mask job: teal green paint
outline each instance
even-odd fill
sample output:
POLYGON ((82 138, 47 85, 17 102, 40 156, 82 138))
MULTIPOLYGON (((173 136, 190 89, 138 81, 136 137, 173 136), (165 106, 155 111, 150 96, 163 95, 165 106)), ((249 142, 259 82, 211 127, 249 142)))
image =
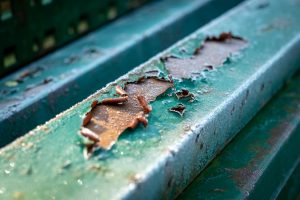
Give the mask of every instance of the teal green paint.
POLYGON ((23 69, 0 80, 0 126, 1 134, 0 147, 12 141, 16 138, 23 135, 36 126, 45 122, 72 105, 81 101, 104 86, 109 82, 126 73, 131 69, 195 30, 212 19, 239 3, 242 0, 231 0, 229 3, 222 0, 177 0, 175 4, 173 0, 163 0, 154 2, 95 31, 27 66, 23 69), (15 87, 7 87, 5 82, 17 79, 20 74, 28 70, 32 70, 38 67, 45 69, 15 87), (28 88, 42 83, 45 78, 52 78, 53 81, 45 85, 41 86, 36 90, 27 91, 28 88), (14 126, 17 122, 19 126, 14 126))
POLYGON ((84 1, 75 1, 70 0, 58 1, 50 1, 50 3, 46 5, 42 5, 41 2, 27 1, 21 2, 14 0, 9 0, 12 13, 12 17, 4 21, 0 20, 1 27, 0 38, 0 76, 2 76, 13 70, 20 68, 25 64, 53 49, 58 47, 77 38, 85 33, 113 20, 109 16, 109 12, 113 9, 116 11, 114 19, 123 15, 133 9, 139 7, 148 1, 142 0, 135 0, 134 2, 130 0, 117 0, 113 1, 109 0, 96 1, 90 1, 87 3, 84 1), (16 64, 9 66, 4 66, 5 51, 12 48, 16 58, 16 64), (52 48, 48 49, 43 48, 44 41, 49 34, 54 38, 55 42, 52 48), (78 31, 78 27, 82 20, 88 25, 87 29, 83 32, 78 31), (69 31, 72 27, 74 33, 70 34, 69 31), (34 45, 36 46, 36 50, 32 50, 34 45), (133 7, 134 3, 137 7, 133 7))
POLYGON ((291 175, 290 183, 281 194, 281 199, 294 199, 298 192, 294 190, 299 188, 299 172, 292 173, 299 164, 300 152, 297 151, 300 140, 300 106, 300 91, 299 87, 300 81, 300 75, 290 82, 287 87, 278 94, 272 100, 238 135, 213 161, 193 182, 181 195, 178 199, 242 199, 246 198, 251 199, 275 199, 291 175), (291 177, 296 175, 296 178, 291 177))
POLYGON ((293 172, 289 179, 286 183, 284 187, 278 196, 277 199, 283 199, 281 200, 292 199, 299 199, 300 192, 300 163, 293 172))
MULTIPOLYGON (((262 10, 255 9, 261 1, 250 1, 201 29, 196 33, 160 56, 166 55, 175 48, 184 46, 188 49, 194 49, 206 35, 217 34, 224 31, 230 31, 248 40, 248 47, 237 55, 232 57, 223 66, 213 71, 204 72, 205 78, 200 78, 192 82, 176 83, 176 87, 186 87, 196 94, 197 101, 187 105, 185 116, 181 118, 167 111, 168 107, 176 103, 174 97, 162 96, 156 101, 152 103, 153 110, 149 118, 149 126, 145 129, 140 127, 123 135, 110 152, 100 152, 90 160, 84 160, 78 134, 83 114, 88 110, 92 100, 105 98, 104 91, 111 91, 114 86, 110 85, 40 127, 38 127, 24 137, 2 149, 0 156, 0 165, 3 170, 0 174, 0 188, 6 188, 2 195, 3 199, 9 199, 17 192, 21 192, 28 199, 41 199, 55 197, 59 199, 73 199, 94 198, 111 199, 126 198, 130 199, 141 198, 172 198, 179 194, 215 155, 218 150, 223 148, 226 144, 252 117, 282 84, 284 80, 298 68, 296 54, 290 53, 300 49, 296 44, 300 32, 299 15, 299 7, 295 6, 294 1, 277 0, 271 2, 269 7, 262 10), (263 33, 260 28, 274 23, 274 15, 288 21, 288 25, 284 28, 278 27, 263 33), (69 167, 62 169, 67 161, 72 162, 69 167), (278 61, 278 54, 282 55, 285 59, 278 61), (264 90, 260 91, 261 83, 265 84, 264 90), (231 116, 232 106, 236 107, 231 116), (270 43, 270 38, 277 42, 270 43), (288 48, 291 43, 294 48, 288 48), (250 26, 253 31, 248 31, 250 26), (194 142, 198 136, 198 142, 194 142), (167 186, 170 180, 171 186, 167 186)), ((161 67, 157 57, 129 74, 129 79, 134 78, 139 71, 161 67)))

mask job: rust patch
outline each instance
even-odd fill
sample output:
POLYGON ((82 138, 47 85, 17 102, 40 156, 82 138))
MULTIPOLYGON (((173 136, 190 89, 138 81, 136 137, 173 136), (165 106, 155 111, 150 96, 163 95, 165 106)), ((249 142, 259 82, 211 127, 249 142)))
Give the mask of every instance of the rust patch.
POLYGON ((87 113, 83 120, 81 131, 81 135, 87 138, 94 143, 87 146, 87 151, 91 153, 96 146, 104 149, 109 150, 123 132, 128 128, 135 128, 140 122, 146 127, 148 123, 147 114, 151 112, 152 108, 148 104, 156 99, 160 95, 165 92, 169 88, 174 86, 172 82, 156 78, 143 78, 136 82, 125 84, 125 88, 116 87, 116 93, 120 95, 120 97, 114 98, 109 98, 105 99, 101 102, 94 101, 91 106, 92 107, 91 111, 87 113))
POLYGON ((173 107, 169 109, 170 112, 174 112, 178 114, 182 117, 185 111, 185 106, 184 105, 180 103, 181 104, 177 104, 179 105, 173 107))
POLYGON ((184 58, 182 59, 174 57, 163 58, 162 61, 164 62, 167 69, 171 76, 176 79, 186 79, 194 77, 199 76, 199 72, 205 69, 212 69, 222 65, 230 55, 246 47, 247 42, 241 37, 235 36, 230 33, 221 33, 218 37, 214 36, 206 38, 204 42, 200 47, 196 49, 193 56, 189 58, 184 58))
POLYGON ((194 94, 190 93, 189 90, 185 89, 181 89, 181 90, 176 92, 175 94, 178 99, 189 99, 189 102, 193 102, 195 99, 195 98, 194 94))

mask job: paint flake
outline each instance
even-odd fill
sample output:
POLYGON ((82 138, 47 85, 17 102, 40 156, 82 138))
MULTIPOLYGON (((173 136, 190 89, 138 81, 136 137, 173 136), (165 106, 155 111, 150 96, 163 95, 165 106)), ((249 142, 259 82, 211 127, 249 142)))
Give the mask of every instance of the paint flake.
POLYGON ((174 112, 178 114, 182 117, 184 113, 186 108, 185 107, 184 105, 180 103, 180 104, 177 105, 169 109, 170 112, 174 112))
POLYGON ((230 33, 221 33, 218 37, 214 36, 210 37, 207 37, 203 44, 198 48, 195 51, 193 56, 189 58, 180 58, 172 57, 164 58, 163 60, 168 71, 171 76, 176 79, 187 79, 195 77, 195 76, 199 76, 199 72, 203 71, 205 69, 213 69, 222 65, 230 55, 237 52, 242 49, 246 47, 247 43, 242 37, 235 36, 230 33))
POLYGON ((134 83, 127 83, 124 89, 117 86, 116 91, 121 97, 113 98, 104 99, 101 103, 94 101, 91 106, 91 111, 87 113, 83 120, 81 131, 81 135, 93 142, 93 146, 89 145, 89 151, 93 151, 93 147, 95 148, 99 147, 108 150, 112 147, 122 133, 129 128, 135 128, 140 122, 146 127, 148 123, 147 114, 151 112, 152 108, 148 104, 156 99, 160 95, 164 93, 168 88, 173 87, 173 82, 155 78, 143 78, 134 83))

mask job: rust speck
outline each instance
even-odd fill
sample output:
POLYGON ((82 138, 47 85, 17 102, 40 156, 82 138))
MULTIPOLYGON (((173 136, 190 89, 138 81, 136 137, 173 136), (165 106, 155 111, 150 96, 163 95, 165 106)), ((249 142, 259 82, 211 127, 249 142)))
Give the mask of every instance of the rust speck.
POLYGON ((184 105, 180 103, 181 104, 177 104, 179 105, 173 107, 169 109, 170 112, 174 112, 178 114, 182 117, 185 111, 185 106, 184 105))
POLYGON ((80 134, 89 139, 94 144, 86 146, 85 151, 87 155, 93 152, 94 148, 99 147, 103 149, 109 150, 117 140, 120 135, 128 128, 135 128, 140 123, 146 127, 148 124, 147 115, 152 109, 149 104, 151 102, 155 100, 157 96, 158 96, 165 92, 168 88, 173 87, 173 83, 169 81, 151 77, 153 78, 143 78, 133 83, 126 83, 124 89, 120 90, 116 88, 120 97, 116 98, 108 98, 99 103, 93 103, 91 111, 86 116, 83 121, 83 123, 80 134))
POLYGON ((27 78, 31 78, 35 76, 39 73, 44 70, 42 67, 37 67, 35 68, 34 68, 30 70, 23 71, 18 77, 15 81, 16 81, 19 83, 25 82, 23 81, 27 78))
POLYGON ((42 83, 45 84, 47 84, 53 81, 53 78, 49 77, 48 77, 44 79, 42 83))
POLYGON ((181 90, 176 92, 175 94, 178 99, 184 99, 188 98, 189 100, 189 102, 193 102, 195 99, 195 98, 194 94, 190 93, 189 90, 185 89, 181 89, 181 90))
POLYGON ((164 63, 169 73, 173 78, 178 79, 187 79, 192 78, 196 76, 199 76, 199 72, 206 69, 212 69, 222 65, 231 54, 237 52, 242 49, 246 47, 247 43, 243 38, 233 35, 229 32, 230 33, 222 33, 218 36, 207 37, 202 45, 194 51, 194 56, 187 58, 182 58, 184 59, 173 57, 169 57, 161 59, 164 63))

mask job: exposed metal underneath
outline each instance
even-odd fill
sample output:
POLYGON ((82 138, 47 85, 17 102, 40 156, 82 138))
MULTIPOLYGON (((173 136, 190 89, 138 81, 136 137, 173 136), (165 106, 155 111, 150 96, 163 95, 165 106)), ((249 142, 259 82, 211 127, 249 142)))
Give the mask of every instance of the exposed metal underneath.
POLYGON ((0 81, 0 136, 1 134, 0 146, 7 144, 36 126, 43 123, 74 104, 82 100, 102 87, 109 82, 133 68, 164 49, 183 37, 189 34, 205 23, 219 15, 240 2, 242 0, 235 0, 228 2, 221 0, 177 0, 175 4, 173 0, 162 0, 147 6, 105 27, 93 32, 73 43, 57 51, 13 74, 1 80, 0 81))
POLYGON ((127 74, 78 104, 4 148, 0 150, 0 167, 5 169, 4 173, 0 174, 1 186, 5 188, 4 198, 9 198, 16 192, 22 193, 27 199, 52 197, 67 199, 79 198, 128 199, 148 199, 175 198, 195 178, 214 157, 258 111, 299 67, 300 38, 299 9, 293 0, 279 0, 273 1, 265 8, 260 8, 261 1, 251 0, 229 12, 172 47, 143 65, 127 74), (192 80, 174 82, 176 89, 184 88, 195 94, 196 101, 190 103, 185 103, 186 110, 182 118, 176 113, 168 112, 169 108, 179 104, 182 100, 166 95, 151 103, 153 110, 149 116, 147 128, 141 127, 123 134, 113 148, 109 151, 96 152, 92 158, 86 161, 82 155, 83 146, 78 135, 84 116, 90 109, 92 102, 96 100, 100 101, 113 95, 115 86, 127 80, 136 80, 137 76, 153 70, 166 70, 161 58, 172 55, 185 57, 192 55, 206 37, 228 31, 245 38, 249 45, 237 55, 232 56, 221 66, 213 70, 203 71, 202 76, 192 80), (269 43, 270 38, 277 42, 269 43), (275 12, 278 19, 274 20, 275 12), (250 26, 253 31, 248 31, 250 26), (184 53, 180 49, 185 49, 184 53), (34 184, 25 184, 29 182, 34 184))

